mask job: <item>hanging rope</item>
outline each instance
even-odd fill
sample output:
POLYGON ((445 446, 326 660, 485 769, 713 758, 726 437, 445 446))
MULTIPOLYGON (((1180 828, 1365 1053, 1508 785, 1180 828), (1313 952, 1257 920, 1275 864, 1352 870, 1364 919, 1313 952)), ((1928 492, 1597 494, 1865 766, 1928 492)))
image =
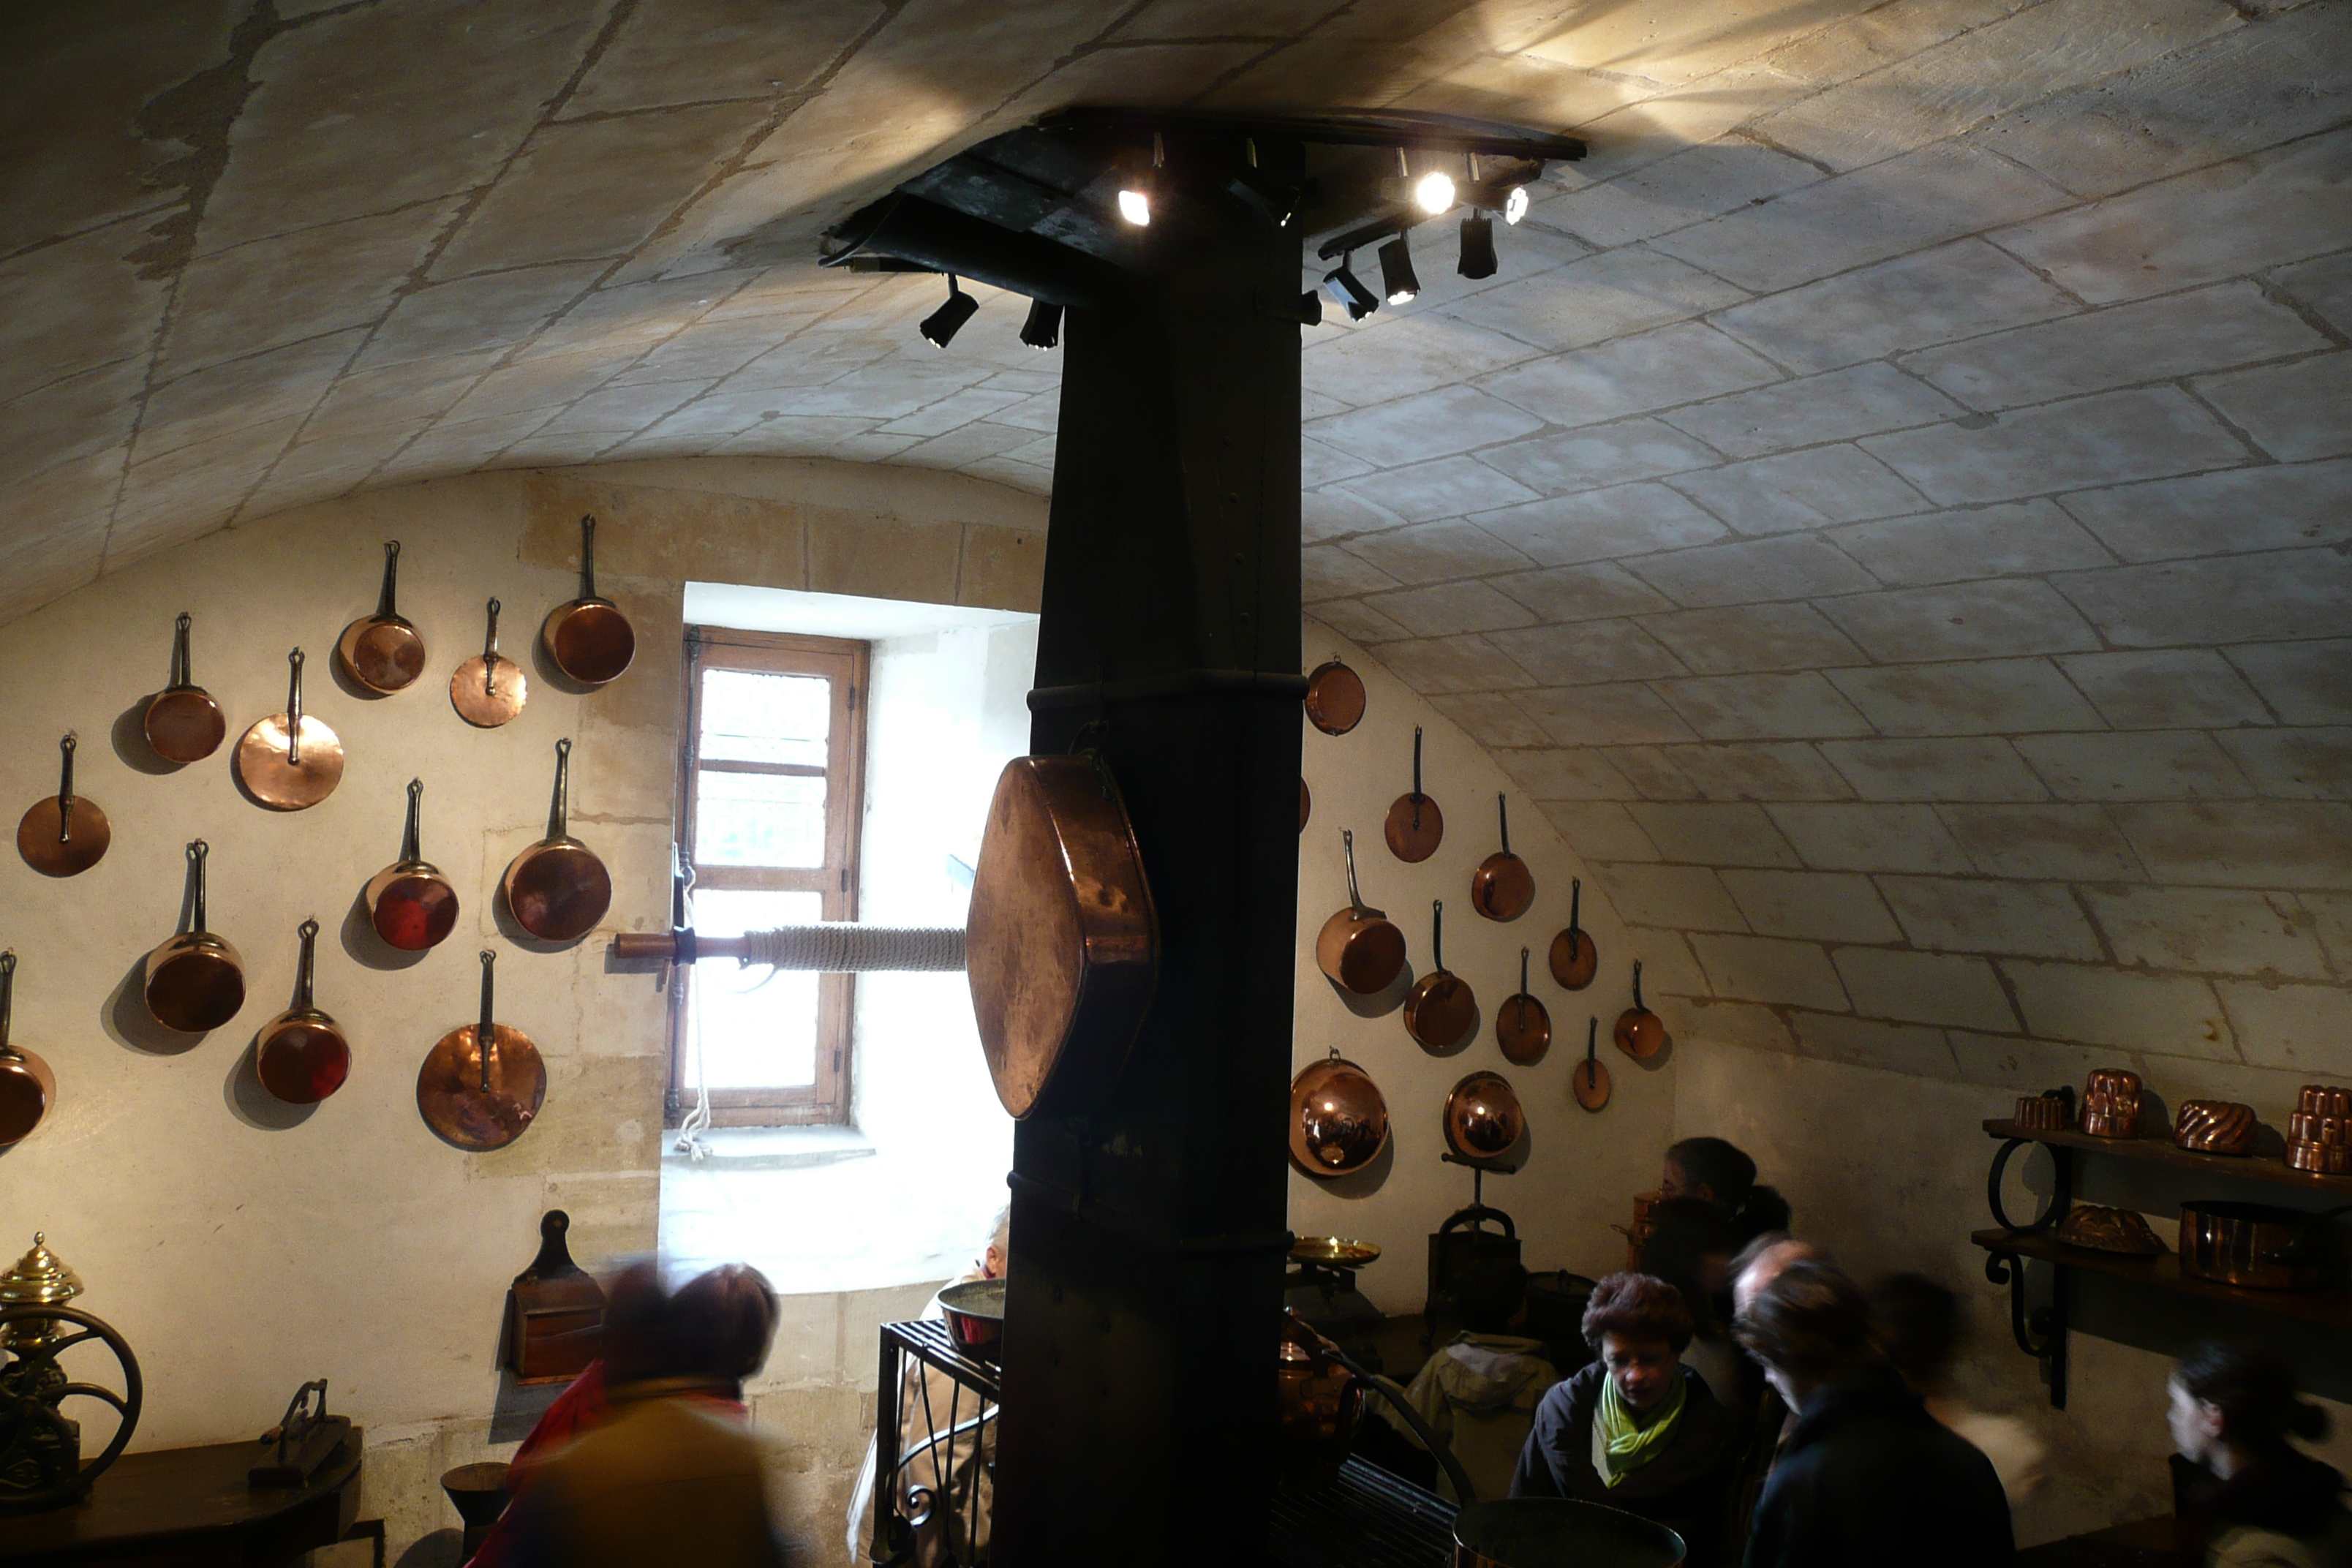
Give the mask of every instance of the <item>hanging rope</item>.
POLYGON ((746 933, 740 963, 745 966, 761 965, 778 970, 827 973, 924 972, 961 972, 966 968, 966 933, 962 928, 902 928, 834 921, 746 933))

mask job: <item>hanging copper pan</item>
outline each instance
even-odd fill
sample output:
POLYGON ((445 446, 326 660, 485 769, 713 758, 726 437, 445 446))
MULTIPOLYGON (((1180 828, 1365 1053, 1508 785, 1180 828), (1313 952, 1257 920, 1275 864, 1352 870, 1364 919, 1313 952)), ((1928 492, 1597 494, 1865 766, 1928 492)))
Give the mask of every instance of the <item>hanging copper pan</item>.
POLYGON ((1529 949, 1522 947, 1520 990, 1498 1006, 1496 1028, 1497 1043, 1506 1060, 1517 1066, 1533 1066, 1547 1055, 1551 1039, 1551 1025, 1546 1006, 1528 993, 1529 949))
POLYGON ((1580 879, 1571 879, 1571 917, 1569 925, 1553 938, 1549 953, 1549 964, 1555 981, 1565 989, 1575 992, 1590 985, 1597 973, 1597 947, 1590 934, 1580 928, 1580 879))
POLYGON ((557 761, 548 836, 519 855, 505 871, 500 889, 517 922, 532 935, 547 941, 568 942, 585 935, 603 920, 611 903, 612 885, 609 873, 595 853, 568 833, 568 763, 573 742, 568 738, 557 742, 557 761))
POLYGON ((1328 917, 1318 935, 1318 964, 1334 983, 1358 994, 1375 995, 1388 989, 1402 972, 1407 958, 1404 934, 1381 910, 1365 906, 1359 890, 1350 829, 1341 831, 1350 904, 1328 917))
POLYGON ((396 572, 402 545, 395 540, 385 544, 385 559, 378 606, 374 614, 353 620, 341 633, 335 650, 347 674, 362 687, 382 695, 396 693, 416 681, 426 663, 426 649, 421 633, 396 611, 396 572))
POLYGON ((74 794, 74 760, 79 738, 70 731, 61 739, 60 785, 58 795, 36 802, 21 818, 16 840, 20 854, 30 867, 47 877, 68 878, 87 870, 103 858, 110 843, 110 826, 105 813, 95 802, 74 794))
POLYGON ((23 1140, 37 1127, 56 1098, 55 1075, 42 1057, 13 1046, 10 1042, 13 1016, 13 988, 18 958, 13 949, 0 953, 0 1149, 23 1140))
POLYGON ((1327 1179, 1351 1174, 1371 1163, 1390 1141, 1390 1118, 1383 1096, 1362 1068, 1339 1056, 1335 1050, 1328 1059, 1312 1063, 1298 1073, 1292 1083, 1288 1152, 1293 1165, 1307 1175, 1327 1179))
POLYGON ((378 872, 365 887, 364 900, 373 930, 390 947, 405 952, 422 952, 440 943, 453 930, 459 911, 456 890, 441 871, 421 857, 420 828, 422 780, 414 778, 410 784, 400 860, 378 872))
POLYGON ((1536 892, 1533 876, 1526 862, 1511 852, 1508 842, 1507 797, 1498 792, 1497 801, 1502 848, 1486 858, 1474 872, 1471 887, 1472 903, 1480 914, 1504 923, 1517 919, 1531 906, 1536 892))
POLYGON ((1000 1101, 1014 1119, 1027 1118, 1047 1100, 1061 1108, 1085 1108, 1098 1100, 1121 1073, 1156 985, 1160 949, 1156 910, 1134 830, 1108 766, 1095 753, 1015 757, 999 775, 973 879, 966 937, 967 975, 981 1043, 1000 1101))
POLYGON ((277 1099, 291 1104, 314 1104, 335 1092, 347 1079, 351 1064, 351 1047, 339 1024, 314 1004, 315 941, 320 928, 315 919, 309 919, 297 929, 300 945, 292 1005, 265 1025, 257 1038, 257 1073, 265 1088, 277 1099))
POLYGON ((1463 1043, 1476 1027, 1478 1009, 1475 995, 1469 984, 1444 969, 1442 952, 1442 900, 1433 900, 1433 969, 1418 977, 1404 1004, 1403 1014, 1406 1029, 1418 1045, 1433 1054, 1445 1054, 1463 1043))
POLYGON ((164 761, 185 765, 212 755, 226 736, 226 721, 219 704, 207 691, 193 683, 190 655, 191 616, 184 611, 176 618, 170 681, 165 689, 150 699, 143 714, 142 730, 150 748, 164 761))
POLYGON ((614 602, 597 595, 594 584, 593 542, 595 521, 592 514, 582 519, 582 587, 580 596, 551 610, 542 626, 541 639, 548 659, 568 679, 582 686, 599 687, 617 678, 630 667, 635 652, 634 630, 626 616, 614 602))
POLYGON ((149 953, 144 965, 144 999, 151 1015, 163 1026, 182 1033, 201 1034, 227 1023, 241 1009, 246 994, 241 959, 233 945, 206 929, 206 863, 209 846, 199 838, 188 845, 191 920, 189 931, 176 934, 149 953))
POLYGON ((522 1136, 544 1104, 546 1070, 534 1043, 519 1029, 494 1023, 494 952, 485 948, 479 954, 482 973, 478 1023, 450 1030, 436 1044, 419 1068, 416 1100, 424 1121, 443 1141, 473 1152, 504 1148, 522 1136))
POLYGON ((257 801, 276 809, 289 811, 305 809, 326 799, 339 784, 344 767, 343 745, 332 729, 317 718, 305 716, 302 710, 303 650, 298 647, 289 652, 289 691, 287 710, 257 721, 243 734, 235 755, 239 780, 257 801))
POLYGON ((1368 702, 1362 680, 1353 670, 1336 657, 1311 671, 1303 701, 1306 714, 1317 729, 1329 735, 1343 735, 1353 730, 1361 721, 1368 702))
POLYGON ((1615 1042, 1625 1054, 1638 1060, 1645 1060, 1656 1055, 1666 1045, 1667 1036, 1664 1020, 1643 1004, 1641 988, 1642 963, 1636 959, 1633 971, 1633 1005, 1621 1015, 1614 1030, 1615 1042))
POLYGON ((1518 1143, 1526 1130, 1525 1112, 1512 1086, 1500 1074, 1480 1070, 1465 1076, 1454 1088, 1445 1103, 1444 1121, 1445 1140, 1456 1157, 1466 1162, 1485 1162, 1504 1155, 1518 1143))
POLYGON ((1586 1061, 1576 1068, 1572 1075, 1571 1087, 1574 1097, 1584 1110, 1597 1112, 1608 1103, 1612 1091, 1612 1079, 1607 1067, 1597 1060, 1597 1016, 1588 1016, 1588 1053, 1586 1061))
POLYGON ((463 660, 450 679, 450 694, 453 706, 463 719, 478 728, 499 727, 519 715, 528 700, 528 683, 521 667, 499 656, 498 634, 501 602, 495 596, 487 601, 487 633, 483 654, 463 660))
POLYGON ((1393 855, 1409 864, 1425 861, 1435 852, 1443 839, 1444 824, 1436 802, 1423 792, 1423 727, 1416 725, 1413 733, 1412 789, 1391 804, 1384 826, 1385 839, 1393 855))

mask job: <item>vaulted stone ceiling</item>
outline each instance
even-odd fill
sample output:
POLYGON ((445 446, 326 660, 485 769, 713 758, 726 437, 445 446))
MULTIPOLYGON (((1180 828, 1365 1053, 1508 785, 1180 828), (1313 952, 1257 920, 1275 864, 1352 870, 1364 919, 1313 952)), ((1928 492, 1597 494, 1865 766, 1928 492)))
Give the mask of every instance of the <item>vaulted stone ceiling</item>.
POLYGON ((189 537, 333 493, 478 468, 708 454, 813 455, 960 469, 1042 491, 1051 480, 1056 363, 1014 342, 1021 301, 995 297, 946 353, 915 339, 937 281, 818 272, 818 230, 949 151, 1069 102, 1451 110, 1575 132, 1593 156, 1556 170, 1489 280, 1454 278, 1446 224, 1420 233, 1421 300, 1307 333, 1307 580, 1310 608, 1438 700, 1527 783, 1656 942, 1656 973, 1726 1037, 1940 1074, 2068 1077, 2084 1045, 2303 1072, 2352 1031, 2352 6, 2331 0, 94 0, 10 9, 0 79, 0 615, 14 615, 189 537))

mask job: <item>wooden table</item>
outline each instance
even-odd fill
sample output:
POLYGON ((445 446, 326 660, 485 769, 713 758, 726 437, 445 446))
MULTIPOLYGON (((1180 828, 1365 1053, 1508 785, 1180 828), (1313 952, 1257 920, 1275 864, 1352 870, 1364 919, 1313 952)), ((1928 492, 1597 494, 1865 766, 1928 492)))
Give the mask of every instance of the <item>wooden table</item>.
POLYGON ((354 1426, 351 1437, 312 1483, 303 1488, 249 1488, 246 1474, 262 1452, 258 1442, 243 1442, 125 1455, 99 1478, 84 1502, 38 1514, 0 1518, 0 1563, 9 1568, 41 1568, 68 1564, 89 1568, 276 1568, 315 1548, 360 1535, 375 1537, 377 1563, 383 1563, 382 1526, 356 1528, 362 1458, 362 1432, 354 1426))

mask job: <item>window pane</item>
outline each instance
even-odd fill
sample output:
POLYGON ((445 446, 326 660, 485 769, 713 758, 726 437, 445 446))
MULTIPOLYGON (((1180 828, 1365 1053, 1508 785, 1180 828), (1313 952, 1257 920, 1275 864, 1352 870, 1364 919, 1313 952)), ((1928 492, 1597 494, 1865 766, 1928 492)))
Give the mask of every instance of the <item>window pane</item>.
MULTIPOLYGON (((688 1037, 691 1047, 682 1080, 689 1105, 698 1081, 713 1090, 814 1085, 815 1077, 820 976, 811 972, 774 971, 715 960, 692 966, 688 1037)), ((713 889, 693 895, 694 928, 705 936, 737 936, 751 931, 816 922, 823 912, 820 894, 713 889)))
POLYGON ((819 677, 712 669, 702 674, 699 755, 707 759, 826 766, 832 698, 830 680, 819 677))
POLYGON ((758 774, 704 770, 698 774, 695 859, 700 865, 814 868, 824 865, 826 779, 816 776, 758 774))

